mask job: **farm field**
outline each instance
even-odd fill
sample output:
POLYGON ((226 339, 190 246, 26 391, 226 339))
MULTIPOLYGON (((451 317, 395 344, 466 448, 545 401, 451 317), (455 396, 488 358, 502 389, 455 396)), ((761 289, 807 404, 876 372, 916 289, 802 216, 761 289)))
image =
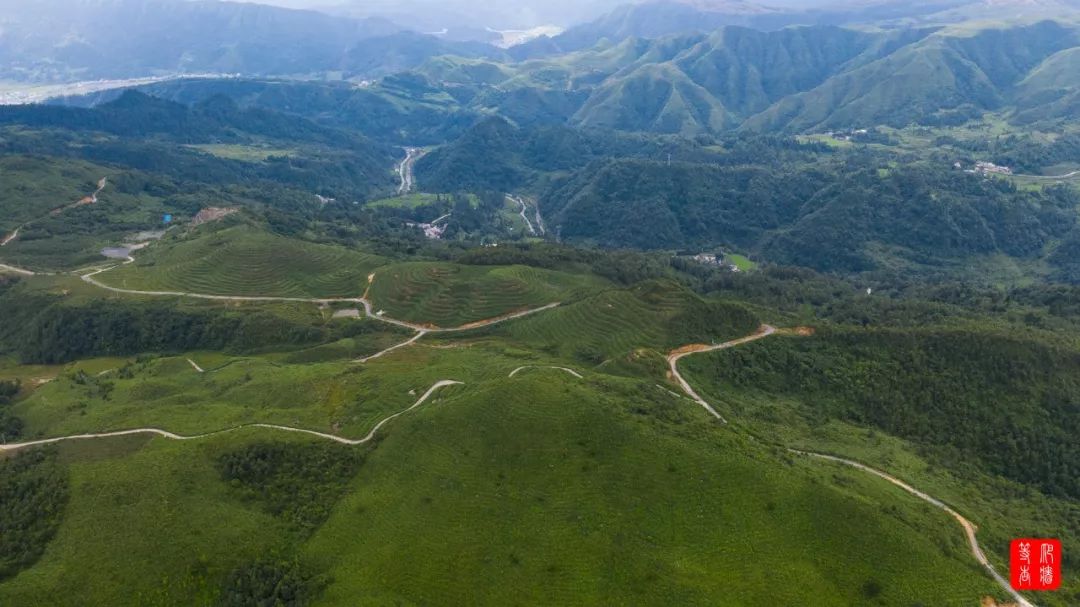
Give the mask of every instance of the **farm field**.
POLYGON ((375 310, 384 312, 391 317, 416 322, 428 323, 440 327, 453 327, 555 302, 569 302, 603 287, 605 283, 596 277, 522 266, 472 266, 431 262, 413 262, 385 266, 377 271, 369 295, 375 310))
POLYGON ((371 201, 365 205, 375 208, 383 207, 396 208, 403 208, 410 209, 434 203, 438 200, 439 195, 415 192, 399 196, 371 201))
POLYGON ((314 298, 359 297, 366 287, 368 273, 386 262, 378 256, 336 246, 310 243, 271 234, 253 226, 241 224, 219 229, 215 226, 208 226, 191 234, 162 241, 137 254, 136 262, 97 276, 101 282, 117 288, 150 291, 174 291, 216 295, 261 296, 314 298))
POLYGON ((191 148, 219 158, 249 162, 263 162, 272 157, 292 157, 298 155, 298 150, 289 148, 277 148, 270 146, 227 144, 198 144, 186 146, 191 148))
POLYGON ((621 364, 625 361, 644 360, 660 361, 659 356, 681 345, 710 340, 721 341, 753 332, 759 324, 755 317, 742 307, 704 300, 669 282, 652 282, 629 289, 612 289, 603 291, 535 317, 523 319, 494 331, 536 349, 591 364, 621 364))

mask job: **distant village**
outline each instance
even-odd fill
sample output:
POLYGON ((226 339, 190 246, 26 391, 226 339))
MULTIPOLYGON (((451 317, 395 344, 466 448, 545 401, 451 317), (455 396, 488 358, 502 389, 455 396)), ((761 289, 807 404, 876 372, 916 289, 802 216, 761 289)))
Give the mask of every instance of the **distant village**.
POLYGON ((700 253, 692 255, 679 255, 688 257, 693 260, 704 265, 714 266, 728 269, 733 272, 741 272, 740 268, 735 264, 726 262, 724 255, 721 251, 720 253, 700 253))
POLYGON ((998 175, 1012 175, 1013 171, 1010 167, 1006 166, 997 165, 991 162, 983 161, 976 162, 972 168, 964 169, 962 163, 958 161, 954 164, 954 168, 959 170, 963 169, 965 173, 982 175, 987 176, 995 174, 998 175))
POLYGON ((839 141, 845 141, 849 142, 852 141, 860 136, 864 136, 869 134, 869 129, 849 129, 851 130, 835 131, 829 131, 823 134, 825 135, 839 141))

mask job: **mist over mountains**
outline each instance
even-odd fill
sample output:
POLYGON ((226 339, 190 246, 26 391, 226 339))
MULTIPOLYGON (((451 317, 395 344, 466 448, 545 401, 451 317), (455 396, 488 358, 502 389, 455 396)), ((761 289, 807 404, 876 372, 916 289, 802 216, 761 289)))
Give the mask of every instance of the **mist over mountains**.
POLYGON ((540 123, 684 135, 740 130, 763 132, 803 132, 882 125, 954 125, 990 112, 1003 112, 1016 122, 1055 120, 1070 115, 1080 103, 1080 33, 1073 0, 1026 2, 971 2, 964 0, 871 3, 828 8, 768 7, 747 2, 648 2, 621 6, 596 20, 506 49, 468 38, 468 29, 434 36, 378 16, 356 17, 264 5, 206 1, 148 0, 76 0, 0 10, 0 79, 33 83, 203 73, 310 80, 346 81, 375 89, 368 95, 378 107, 403 107, 472 116, 496 113, 522 124, 540 123), (407 72, 408 77, 382 87, 377 79, 407 72))

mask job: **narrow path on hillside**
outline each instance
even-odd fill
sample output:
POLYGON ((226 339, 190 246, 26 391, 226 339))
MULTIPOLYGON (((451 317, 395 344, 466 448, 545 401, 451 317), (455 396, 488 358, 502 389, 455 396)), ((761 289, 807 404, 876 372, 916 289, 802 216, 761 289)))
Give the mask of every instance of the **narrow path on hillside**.
POLYGON ((1080 170, 1076 170, 1059 176, 1045 175, 1019 174, 1013 174, 1012 177, 1018 177, 1052 180, 1060 180, 1069 179, 1080 175, 1080 170))
POLYGON ((377 359, 398 349, 410 346, 427 334, 427 331, 419 331, 413 336, 407 340, 391 346, 374 354, 356 360, 356 362, 365 363, 377 359))
POLYGON ((520 372, 527 369, 553 369, 565 372, 579 379, 584 379, 584 377, 578 372, 572 369, 566 367, 547 365, 525 365, 515 369, 507 376, 512 378, 520 372))
POLYGON ((0 240, 0 247, 6 246, 18 237, 20 231, 24 228, 26 224, 22 224, 16 228, 13 232, 3 238, 3 240, 0 240))
POLYGON ((441 388, 453 385, 463 385, 462 381, 442 380, 435 383, 410 407, 386 417, 375 425, 367 435, 360 439, 349 439, 327 433, 281 425, 262 423, 250 423, 212 432, 195 435, 182 435, 156 428, 140 428, 120 431, 72 435, 11 444, 0 444, 0 451, 14 451, 25 448, 75 440, 106 438, 140 434, 151 434, 174 440, 195 440, 248 428, 262 428, 307 434, 347 445, 357 445, 369 442, 386 423, 420 406, 431 397, 434 392, 441 388))
MULTIPOLYGON (((405 321, 388 317, 380 312, 375 312, 374 307, 367 294, 360 297, 314 298, 270 296, 213 295, 179 291, 161 291, 128 289, 110 286, 98 280, 97 276, 121 266, 133 263, 135 258, 129 256, 123 263, 94 270, 79 276, 83 281, 96 287, 116 293, 147 296, 170 297, 181 297, 217 301, 270 302, 285 302, 308 303, 319 305, 338 303, 351 303, 363 305, 366 316, 374 320, 423 333, 436 333, 457 332, 486 327, 551 309, 560 305, 560 301, 538 307, 525 309, 486 319, 475 321, 454 327, 442 327, 405 321)), ((369 276, 368 291, 375 277, 374 273, 369 276)))
POLYGON ((25 269, 14 266, 9 265, 0 263, 0 270, 8 271, 11 272, 27 276, 32 276, 36 275, 35 272, 25 269))
MULTIPOLYGON (((21 231, 29 225, 50 215, 56 215, 67 209, 87 204, 97 203, 99 195, 108 184, 107 177, 102 177, 98 182, 96 190, 90 195, 72 204, 59 207, 54 209, 48 214, 39 218, 30 220, 18 226, 14 231, 0 239, 0 247, 5 247, 12 242, 17 239, 21 231)), ((0 263, 0 270, 5 270, 29 276, 35 275, 35 272, 14 266, 0 263)))
POLYGON ((757 332, 745 337, 718 344, 709 345, 701 344, 695 344, 684 346, 671 352, 667 357, 670 377, 676 381, 687 395, 704 408, 712 415, 726 425, 728 421, 699 395, 693 389, 678 370, 678 361, 686 356, 697 353, 708 352, 730 348, 767 337, 775 333, 777 329, 768 325, 762 325, 757 332))
POLYGON ((1009 581, 996 571, 983 552, 976 538, 977 526, 958 512, 943 502, 913 487, 907 483, 887 473, 853 460, 838 457, 819 453, 788 449, 791 452, 799 455, 826 460, 855 468, 882 478, 909 493, 951 515, 963 528, 973 555, 978 562, 983 566, 995 581, 1022 607, 1034 607, 1033 604, 1011 587, 1009 581))
POLYGON ((123 263, 97 269, 79 276, 82 280, 96 287, 116 293, 145 296, 166 297, 181 297, 217 301, 272 302, 292 302, 322 305, 337 303, 349 303, 362 305, 367 318, 414 331, 415 335, 406 340, 367 357, 355 360, 362 363, 379 358, 393 351, 410 345, 429 333, 448 333, 465 331, 487 327, 552 309, 559 306, 562 302, 553 302, 543 306, 515 311, 491 318, 475 321, 454 327, 441 327, 434 325, 417 323, 391 318, 380 311, 375 311, 374 306, 370 299, 369 293, 376 276, 375 271, 368 276, 368 285, 363 296, 356 298, 303 298, 297 297, 214 295, 175 291, 152 291, 118 288, 103 283, 95 277, 118 267, 132 263, 136 260, 129 255, 123 263))
MULTIPOLYGON (((996 571, 985 555, 976 537, 977 526, 940 500, 887 473, 857 461, 821 453, 790 449, 788 451, 803 456, 820 459, 849 466, 884 479, 916 497, 951 515, 963 528, 972 554, 976 560, 1020 607, 1034 607, 1036 606, 1011 587, 1009 581, 996 571)), ((714 345, 692 344, 675 350, 669 354, 668 359, 671 377, 679 383, 685 393, 723 423, 728 423, 710 404, 697 394, 677 369, 677 364, 680 359, 693 354, 727 349, 762 339, 778 332, 777 328, 767 325, 762 325, 757 332, 745 337, 714 345)))

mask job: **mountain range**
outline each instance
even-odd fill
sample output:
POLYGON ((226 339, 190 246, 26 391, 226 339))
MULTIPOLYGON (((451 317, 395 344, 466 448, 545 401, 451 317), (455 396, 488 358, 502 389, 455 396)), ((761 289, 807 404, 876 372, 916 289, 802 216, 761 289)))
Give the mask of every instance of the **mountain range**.
POLYGON ((897 126, 959 124, 989 112, 1002 112, 1014 121, 1027 122, 1065 117, 1078 105, 1080 27, 1067 21, 1049 21, 978 28, 931 26, 877 32, 833 26, 798 26, 768 32, 733 25, 704 34, 679 34, 655 39, 633 38, 551 58, 528 60, 511 64, 438 57, 418 70, 433 82, 448 87, 471 87, 477 92, 471 103, 476 107, 498 107, 500 97, 531 98, 536 102, 558 96, 566 122, 581 126, 688 135, 737 129, 774 132, 804 132, 883 125, 897 126))
POLYGON ((514 48, 511 52, 518 59, 543 57, 590 48, 601 41, 615 43, 631 38, 657 38, 680 33, 703 33, 733 25, 768 31, 796 25, 870 26, 884 30, 968 22, 1034 21, 1075 15, 1080 6, 1075 0, 923 0, 912 2, 886 1, 825 3, 799 3, 788 6, 775 6, 771 3, 754 3, 743 0, 648 0, 644 2, 626 4, 594 20, 571 27, 558 36, 534 40, 514 48))

